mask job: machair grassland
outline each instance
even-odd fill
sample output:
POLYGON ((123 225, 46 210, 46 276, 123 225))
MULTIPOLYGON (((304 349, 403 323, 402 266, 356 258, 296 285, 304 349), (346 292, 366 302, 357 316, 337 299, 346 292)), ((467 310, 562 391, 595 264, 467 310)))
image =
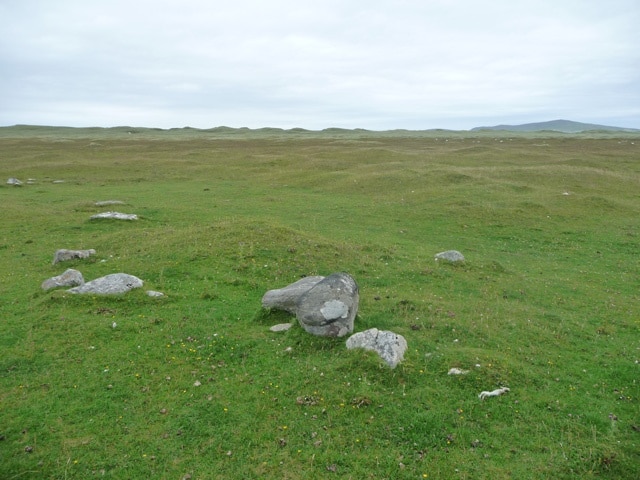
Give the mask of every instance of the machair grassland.
POLYGON ((491 132, 409 132, 237 130, 63 129, 17 127, 0 129, 1 206, 0 261, 0 479, 327 479, 539 479, 640 479, 640 139, 637 134, 514 134, 491 132), (410 345, 403 364, 390 371, 374 353, 346 350, 343 339, 314 338, 296 325, 286 333, 270 333, 270 325, 293 320, 289 315, 261 310, 261 295, 305 276, 346 270, 358 281, 361 297, 356 331, 374 327, 402 333, 410 345), (167 296, 152 299, 139 290, 118 297, 74 296, 62 290, 43 292, 40 283, 70 267, 80 270, 87 281, 117 271, 136 275, 167 296), (53 253, 60 248, 97 250, 92 258, 52 266, 53 253), (90 221, 89 216, 110 209, 140 215, 138 222, 90 221), (456 248, 467 257, 463 265, 436 263, 434 253, 456 248), (478 392, 508 386, 509 394, 480 401, 478 392), (8 177, 37 179, 33 185, 5 186, 8 177), (127 205, 98 209, 96 200, 123 200, 127 205), (470 371, 467 375, 447 376, 452 366, 470 371))

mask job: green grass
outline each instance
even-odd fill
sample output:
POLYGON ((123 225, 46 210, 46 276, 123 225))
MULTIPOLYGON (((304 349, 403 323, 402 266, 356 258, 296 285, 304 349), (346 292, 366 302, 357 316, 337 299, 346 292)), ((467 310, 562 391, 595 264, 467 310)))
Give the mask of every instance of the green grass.
POLYGON ((0 186, 3 217, 0 236, 0 479, 85 479, 370 478, 380 479, 583 478, 634 479, 640 477, 640 257, 640 139, 630 134, 565 135, 450 132, 409 132, 238 130, 57 129, 18 127, 0 129, 0 164, 4 177, 35 178, 37 183, 20 187, 0 186), (403 364, 391 371, 372 353, 345 350, 344 339, 315 338, 296 326, 286 333, 272 334, 268 326, 292 320, 287 314, 261 310, 261 295, 308 275, 324 275, 345 270, 358 281, 361 295, 356 331, 374 327, 402 333, 410 345, 403 364), (136 275, 167 296, 156 300, 139 291, 116 297, 80 296, 40 289, 41 281, 74 267, 88 280, 117 271, 136 275), (125 200, 112 209, 141 216, 138 222, 90 221, 97 200, 125 200), (95 257, 52 266, 53 254, 57 248, 96 249, 95 257), (434 262, 435 252, 457 248, 467 257, 462 266, 434 262), (476 394, 502 386, 512 389, 508 395, 480 401, 476 394), (451 366, 471 370, 466 376, 447 376, 451 366))

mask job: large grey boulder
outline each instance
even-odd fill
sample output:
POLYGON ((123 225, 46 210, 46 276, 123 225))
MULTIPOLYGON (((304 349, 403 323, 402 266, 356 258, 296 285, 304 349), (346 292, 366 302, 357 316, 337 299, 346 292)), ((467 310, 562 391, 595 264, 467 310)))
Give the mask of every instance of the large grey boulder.
POLYGON ((109 212, 104 212, 96 214, 89 218, 93 220, 98 219, 106 219, 127 220, 138 220, 138 216, 135 214, 129 214, 112 211, 107 211, 109 212))
POLYGON ((346 342, 347 349, 362 348, 368 350, 375 351, 391 368, 395 368, 404 358, 404 353, 407 348, 407 342, 403 336, 390 331, 381 331, 375 328, 354 334, 349 337, 346 342))
POLYGON ((108 295, 125 293, 135 288, 141 288, 143 285, 143 281, 135 276, 122 273, 117 273, 104 276, 68 290, 68 292, 76 294, 95 294, 108 295))
POLYGON ((62 287, 71 287, 78 286, 84 284, 84 279, 82 273, 74 269, 67 269, 66 271, 59 275, 48 279, 43 282, 41 286, 42 290, 48 290, 53 288, 62 287))
POLYGON ((441 252, 435 255, 435 260, 437 261, 442 260, 454 263, 459 262, 464 262, 465 258, 461 252, 454 250, 447 251, 441 252))
POLYGON ((345 273, 334 273, 321 280, 299 297, 296 308, 296 316, 300 324, 307 332, 315 335, 333 337, 340 337, 352 332, 354 327, 354 321, 358 310, 359 300, 359 291, 355 280, 349 275, 345 273))
POLYGON ((60 249, 55 252, 53 262, 54 265, 60 262, 75 259, 82 259, 87 258, 96 253, 95 249, 81 250, 76 250, 60 249))
POLYGON ((279 289, 270 290, 266 292, 262 299, 262 308, 282 310, 286 311, 294 315, 296 314, 298 301, 301 296, 326 277, 320 276, 309 276, 301 279, 291 284, 279 289))

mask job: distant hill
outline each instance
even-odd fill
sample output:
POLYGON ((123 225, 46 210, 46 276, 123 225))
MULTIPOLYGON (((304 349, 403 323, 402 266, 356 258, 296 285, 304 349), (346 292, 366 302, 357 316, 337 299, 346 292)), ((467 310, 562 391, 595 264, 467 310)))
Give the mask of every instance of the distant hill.
POLYGON ((560 119, 551 121, 513 125, 508 125, 486 126, 473 128, 472 131, 487 130, 501 130, 521 132, 550 131, 554 131, 566 133, 576 133, 588 131, 607 131, 611 132, 615 131, 624 132, 639 132, 640 130, 634 129, 593 124, 577 122, 573 121, 560 119))

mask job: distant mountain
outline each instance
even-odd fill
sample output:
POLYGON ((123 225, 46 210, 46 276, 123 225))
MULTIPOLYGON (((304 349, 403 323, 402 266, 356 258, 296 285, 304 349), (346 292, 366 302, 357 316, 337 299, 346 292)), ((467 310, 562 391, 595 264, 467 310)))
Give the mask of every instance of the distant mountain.
POLYGON ((487 130, 501 130, 521 132, 552 131, 566 133, 576 133, 588 131, 604 131, 635 132, 639 132, 640 130, 634 129, 593 124, 584 123, 566 120, 553 120, 553 121, 530 123, 518 125, 508 125, 486 126, 473 128, 472 131, 487 130))

